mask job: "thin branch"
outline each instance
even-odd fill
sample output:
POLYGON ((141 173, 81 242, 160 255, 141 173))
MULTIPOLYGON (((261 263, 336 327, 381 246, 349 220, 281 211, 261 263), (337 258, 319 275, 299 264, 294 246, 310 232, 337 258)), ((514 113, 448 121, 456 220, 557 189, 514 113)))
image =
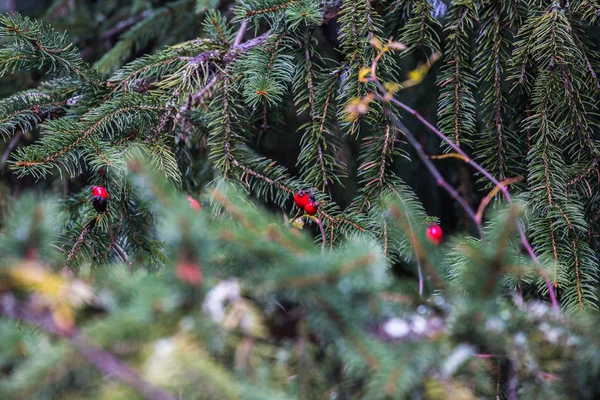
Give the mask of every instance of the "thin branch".
POLYGON ((16 147, 20 140, 23 135, 23 131, 19 130, 13 137, 2 155, 1 160, 1 164, 3 164, 6 162, 12 151, 16 147))
POLYGON ((522 181, 523 178, 519 176, 520 177, 506 179, 501 182, 501 186, 495 186, 481 202, 477 212, 476 216, 479 222, 483 221, 482 220, 484 211, 487 206, 492 199, 502 189, 500 188, 513 183, 522 181))
POLYGON ((222 74, 218 73, 220 74, 217 74, 204 86, 196 93, 195 93, 193 97, 194 101, 198 101, 199 100, 218 82, 219 78, 221 78, 222 74))
POLYGON ((249 24, 249 20, 245 18, 241 24, 240 28, 237 34, 234 42, 233 45, 234 48, 239 46, 241 44, 246 31, 249 24))
POLYGON ((322 222, 320 218, 316 218, 317 225, 319 226, 321 234, 322 242, 322 252, 325 248, 326 244, 326 239, 324 230, 322 222))
POLYGON ((67 330, 57 325, 50 311, 38 311, 30 304, 17 301, 12 294, 5 294, 0 299, 0 313, 17 321, 21 320, 35 325, 49 333, 63 338, 69 341, 78 352, 107 376, 107 378, 115 379, 127 385, 149 400, 177 400, 173 394, 146 381, 132 368, 117 358, 111 353, 100 348, 89 338, 75 328, 67 330))
MULTIPOLYGON (((465 160, 468 163, 495 185, 499 187, 505 198, 508 204, 512 204, 513 201, 507 187, 500 182, 490 173, 480 165, 474 161, 459 147, 421 115, 415 110, 393 97, 387 95, 386 99, 414 116, 424 125, 446 143, 457 153, 461 155, 465 160)), ((552 305, 554 309, 558 309, 559 307, 553 287, 547 275, 527 238, 524 228, 520 219, 517 219, 517 225, 522 244, 525 249, 534 262, 540 266, 540 272, 546 283, 552 305)), ((421 147, 420 156, 428 168, 433 173, 431 166, 439 174, 431 162, 423 152, 421 147)), ((377 77, 373 75, 370 81, 374 82, 381 93, 387 93, 382 84, 378 81, 377 77)), ((466 204, 462 198, 456 194, 461 200, 456 199, 464 207, 463 203, 466 204)), ((415 138, 415 142, 420 148, 420 145, 415 138)), ((384 99, 384 95, 380 95, 380 99, 384 99)), ((399 122, 395 116, 393 117, 399 122)), ((455 192, 453 188, 449 188, 455 192)), ((471 217, 475 217, 474 213, 471 217)))
POLYGON ((474 211, 470 206, 450 184, 443 178, 441 174, 425 153, 423 147, 402 122, 393 114, 386 109, 387 118, 404 134, 407 140, 413 147, 427 168, 436 180, 436 184, 444 188, 461 206, 473 221, 478 230, 480 236, 483 236, 483 231, 481 223, 478 220, 474 211))
POLYGON ((138 15, 132 17, 126 20, 120 22, 115 26, 104 33, 99 37, 101 41, 107 40, 115 36, 120 34, 134 25, 149 17, 153 13, 151 10, 147 10, 138 15))

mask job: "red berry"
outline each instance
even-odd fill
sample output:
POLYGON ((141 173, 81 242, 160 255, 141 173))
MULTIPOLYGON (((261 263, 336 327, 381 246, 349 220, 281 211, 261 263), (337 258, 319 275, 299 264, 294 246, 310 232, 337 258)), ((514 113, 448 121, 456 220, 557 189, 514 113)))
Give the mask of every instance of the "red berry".
POLYGON ((201 208, 200 203, 191 196, 188 196, 187 199, 189 202, 191 207, 196 210, 200 210, 201 208))
POLYGON ((92 193, 94 197, 100 197, 104 199, 105 201, 108 197, 108 193, 106 189, 104 187, 100 186, 93 186, 92 189, 92 193))
POLYGON ((298 191, 294 196, 294 200, 297 207, 301 209, 304 209, 309 202, 309 197, 307 193, 303 191, 298 191))
POLYGON ((437 245, 442 242, 443 233, 442 229, 436 224, 430 224, 426 231, 426 235, 429 241, 436 245, 437 245))
POLYGON ((203 275, 202 270, 199 265, 192 262, 186 261, 181 261, 177 263, 175 272, 177 277, 181 280, 195 286, 201 284, 203 279, 203 275))
POLYGON ((307 214, 312 216, 316 214, 318 209, 318 204, 317 202, 310 201, 304 208, 304 209, 307 214))

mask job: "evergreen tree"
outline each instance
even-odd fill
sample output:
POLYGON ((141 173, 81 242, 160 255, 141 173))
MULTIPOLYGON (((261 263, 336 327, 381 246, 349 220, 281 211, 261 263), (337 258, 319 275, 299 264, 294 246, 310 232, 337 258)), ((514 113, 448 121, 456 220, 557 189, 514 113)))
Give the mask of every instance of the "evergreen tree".
POLYGON ((0 105, 0 131, 4 140, 0 229, 0 331, 5 339, 0 347, 2 398, 415 398, 597 398, 600 387, 594 378, 600 366, 597 326, 600 219, 599 119, 596 111, 599 95, 600 2, 594 1, 422 0, 396 1, 234 0, 56 2, 35 19, 14 12, 0 16, 0 74, 7 84, 0 105), (439 244, 434 224, 455 235, 439 244), (19 193, 33 186, 47 199, 19 193), (303 190, 312 207, 293 197, 303 190))

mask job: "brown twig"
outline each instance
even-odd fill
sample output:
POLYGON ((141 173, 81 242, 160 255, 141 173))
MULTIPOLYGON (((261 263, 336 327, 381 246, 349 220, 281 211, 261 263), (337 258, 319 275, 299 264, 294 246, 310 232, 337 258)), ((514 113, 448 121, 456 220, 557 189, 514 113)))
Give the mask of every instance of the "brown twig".
POLYGON ((480 223, 483 217, 483 213, 485 209, 489 203, 503 187, 514 183, 522 181, 523 178, 519 176, 520 177, 510 178, 506 179, 501 182, 501 186, 495 186, 481 202, 477 212, 476 217, 480 223))

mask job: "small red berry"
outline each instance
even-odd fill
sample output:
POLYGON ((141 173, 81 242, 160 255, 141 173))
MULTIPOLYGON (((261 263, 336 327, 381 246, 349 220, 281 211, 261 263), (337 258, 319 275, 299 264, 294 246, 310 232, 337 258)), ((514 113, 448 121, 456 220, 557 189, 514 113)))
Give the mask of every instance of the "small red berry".
POLYGON ((437 245, 442 242, 443 233, 442 229, 436 224, 430 224, 426 231, 426 235, 429 241, 436 245, 437 245))
POLYGON ((92 193, 94 197, 98 197, 97 196, 101 197, 106 200, 108 197, 108 193, 106 189, 104 187, 100 186, 93 186, 92 189, 92 193))
POLYGON ((200 265, 187 261, 181 261, 177 263, 175 271, 176 275, 179 279, 192 285, 196 286, 202 283, 203 279, 203 274, 200 265))
POLYGON ((201 208, 201 207, 200 203, 191 196, 188 196, 187 199, 189 201, 190 205, 194 210, 198 210, 198 212, 201 208))
POLYGON ((304 208, 304 209, 307 214, 312 216, 316 214, 318 209, 318 204, 317 202, 310 201, 304 208))
POLYGON ((98 213, 102 213, 106 211, 107 207, 108 192, 104 187, 100 186, 93 186, 92 189, 93 201, 93 205, 95 209, 98 213))
POLYGON ((309 202, 309 195, 305 192, 301 190, 294 195, 294 200, 297 207, 301 209, 304 209, 309 202))

